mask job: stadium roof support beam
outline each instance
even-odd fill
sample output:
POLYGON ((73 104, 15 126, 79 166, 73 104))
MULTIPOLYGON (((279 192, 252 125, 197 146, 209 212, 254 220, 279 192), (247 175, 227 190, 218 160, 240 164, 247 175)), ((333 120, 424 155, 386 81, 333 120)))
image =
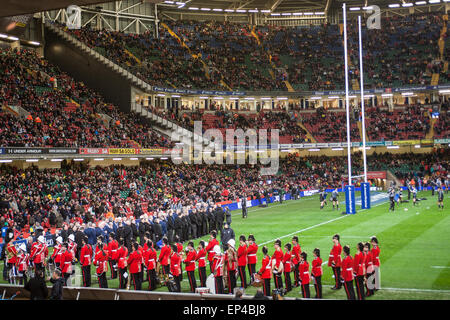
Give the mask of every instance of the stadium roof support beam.
MULTIPOLYGON (((327 0, 327 2, 324 10, 325 16, 325 21, 328 22, 328 11, 332 3, 332 0, 327 0)), ((367 3, 367 0, 366 1, 367 3)))
POLYGON ((228 9, 241 9, 249 5, 255 1, 256 0, 250 0, 246 1, 241 1, 237 3, 239 4, 236 4, 234 3, 229 6, 228 9))

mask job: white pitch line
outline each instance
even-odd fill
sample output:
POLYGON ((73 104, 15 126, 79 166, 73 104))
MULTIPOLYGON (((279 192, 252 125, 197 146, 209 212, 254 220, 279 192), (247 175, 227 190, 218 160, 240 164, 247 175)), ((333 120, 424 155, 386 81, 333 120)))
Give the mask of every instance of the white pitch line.
MULTIPOLYGON (((385 291, 383 290, 390 291, 403 291, 422 292, 441 293, 450 293, 450 290, 429 289, 425 289, 409 288, 390 288, 384 287, 379 290, 381 291, 385 291)), ((332 287, 335 285, 325 285, 324 283, 323 287, 332 287)))
POLYGON ((431 266, 431 268, 441 269, 445 269, 450 268, 450 266, 431 266))
POLYGON ((278 239, 282 239, 292 235, 306 231, 317 227, 323 225, 348 217, 348 215, 346 215, 326 221, 309 227, 299 230, 283 236, 277 238, 272 240, 270 240, 260 244, 260 245, 264 245, 274 241, 278 239))

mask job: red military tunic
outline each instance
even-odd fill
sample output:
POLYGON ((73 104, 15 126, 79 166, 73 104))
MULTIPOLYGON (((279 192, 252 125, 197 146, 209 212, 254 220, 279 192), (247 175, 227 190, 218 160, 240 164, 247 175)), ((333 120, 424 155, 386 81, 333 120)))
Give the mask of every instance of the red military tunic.
POLYGON ((262 260, 262 266, 259 272, 261 275, 262 279, 270 279, 272 274, 271 269, 271 263, 272 259, 267 255, 262 260))
POLYGON ((371 274, 374 270, 373 263, 372 255, 370 251, 368 251, 365 255, 365 264, 366 272, 367 274, 371 274))
POLYGON ((223 276, 223 271, 224 259, 225 259, 224 255, 215 255, 214 258, 213 262, 213 266, 214 276, 217 277, 223 276))
POLYGON ((107 247, 109 258, 116 261, 117 259, 118 242, 115 240, 113 240, 109 242, 107 247))
POLYGON ((60 268, 62 273, 71 273, 72 271, 72 261, 74 258, 74 257, 71 251, 67 250, 66 251, 61 253, 60 268))
POLYGON ((184 261, 184 262, 186 265, 186 271, 194 271, 196 267, 195 263, 197 254, 195 250, 190 250, 187 255, 184 261))
POLYGON ((251 243, 247 248, 247 256, 248 264, 256 264, 257 262, 257 257, 258 245, 255 243, 251 243))
POLYGON ((318 277, 322 275, 323 273, 322 264, 322 260, 320 257, 316 257, 312 262, 312 274, 314 277, 318 277))
POLYGON ((298 244, 294 246, 293 245, 292 252, 292 261, 294 265, 297 265, 300 261, 301 248, 299 244, 298 244))
POLYGON ((127 261, 128 266, 129 264, 129 268, 130 274, 140 273, 139 272, 141 271, 142 257, 141 252, 138 250, 134 250, 130 255, 127 261))
POLYGON ((280 247, 279 249, 275 250, 274 254, 272 255, 272 259, 276 260, 275 261, 275 267, 278 268, 282 262, 283 258, 283 253, 280 247))
POLYGON ((80 255, 80 264, 83 266, 89 266, 91 263, 92 255, 93 251, 91 246, 88 243, 81 248, 80 255))
POLYGON ((342 263, 341 253, 342 251, 342 247, 340 244, 336 244, 338 245, 333 246, 330 253, 328 262, 328 266, 333 266, 333 261, 334 263, 334 267, 340 267, 342 263))
POLYGON ((108 265, 107 260, 108 262, 108 256, 107 251, 98 250, 96 254, 95 253, 94 264, 96 267, 96 271, 97 275, 100 275, 108 270, 108 265))
POLYGON ((310 280, 309 265, 310 264, 306 261, 302 261, 304 262, 300 262, 299 269, 301 284, 304 285, 309 284, 310 280))
POLYGON ((351 256, 347 256, 342 262, 342 271, 341 275, 345 282, 351 281, 354 279, 353 272, 353 259, 351 256))
POLYGON ((214 239, 210 241, 205 249, 208 253, 208 261, 211 263, 213 260, 215 256, 215 251, 214 253, 213 248, 216 246, 214 245, 219 245, 218 241, 215 239, 214 239))
POLYGON ((181 266, 180 268, 181 259, 179 255, 177 253, 173 252, 170 257, 170 271, 174 277, 179 276, 181 273, 181 266))
POLYGON ((29 255, 26 253, 24 253, 22 252, 18 254, 17 259, 16 265, 18 269, 18 271, 22 273, 26 271, 28 268, 29 259, 29 255))
POLYGON ((292 255, 290 251, 286 251, 283 257, 283 261, 284 271, 287 272, 291 272, 292 270, 292 265, 291 258, 292 260, 292 255))
POLYGON ((198 261, 198 267, 206 267, 206 250, 204 249, 200 249, 197 253, 196 257, 196 261, 198 261))
POLYGON ((176 243, 177 251, 177 253, 181 253, 183 250, 183 245, 180 243, 176 243))
POLYGON ((166 245, 162 247, 161 250, 158 261, 160 262, 162 266, 165 266, 169 264, 169 259, 171 252, 170 246, 166 245))
POLYGON ((123 269, 127 267, 127 261, 128 251, 127 247, 123 246, 119 248, 117 252, 118 268, 123 269))
POLYGON ((35 264, 44 263, 45 259, 48 255, 48 249, 46 245, 44 244, 38 243, 36 242, 33 246, 31 251, 31 255, 35 264))
POLYGON ((7 263, 16 264, 17 260, 17 251, 12 241, 8 243, 7 248, 7 252, 6 256, 8 257, 8 255, 12 257, 8 258, 7 259, 7 263))
POLYGON ((380 256, 380 249, 377 245, 377 247, 373 247, 371 250, 373 265, 379 267, 380 265, 379 254, 380 256))
POLYGON ((227 250, 225 254, 225 258, 224 259, 226 264, 227 270, 228 271, 236 271, 237 267, 237 261, 235 260, 230 259, 230 257, 227 250))
POLYGON ((146 264, 147 270, 154 270, 156 267, 156 260, 157 256, 156 252, 154 248, 149 248, 148 250, 144 251, 143 257, 144 261, 145 266, 146 264))
POLYGON ((237 251, 238 261, 238 266, 243 266, 244 268, 247 264, 247 247, 244 243, 244 245, 240 245, 237 251))
POLYGON ((68 244, 68 248, 72 253, 75 257, 77 246, 78 245, 74 242, 69 242, 68 244))
POLYGON ((51 257, 55 264, 56 263, 60 263, 61 255, 60 253, 62 246, 61 244, 56 244, 54 247, 53 253, 52 253, 51 257))
POLYGON ((360 252, 356 254, 353 260, 353 271, 356 275, 357 276, 361 276, 365 275, 365 263, 364 259, 365 257, 363 253, 364 252, 360 252))

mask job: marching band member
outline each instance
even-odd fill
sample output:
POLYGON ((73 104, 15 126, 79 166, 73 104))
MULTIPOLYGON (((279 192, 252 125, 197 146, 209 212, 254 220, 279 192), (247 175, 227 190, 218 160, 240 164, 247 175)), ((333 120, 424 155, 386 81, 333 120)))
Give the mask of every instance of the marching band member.
POLYGON ((173 243, 170 258, 170 272, 174 278, 174 280, 176 284, 176 292, 181 292, 181 283, 180 279, 181 269, 180 267, 181 263, 181 258, 177 252, 178 247, 174 244, 173 243))
POLYGON ((17 274, 16 269, 17 257, 18 253, 16 248, 11 239, 7 244, 6 249, 6 260, 8 272, 8 275, 9 283, 15 283, 15 279, 17 274))
POLYGON ((54 261, 53 262, 57 268, 60 268, 61 250, 63 239, 60 235, 56 239, 56 244, 54 247, 53 252, 51 256, 50 261, 54 261))
POLYGON ((197 285, 196 286, 195 271, 196 266, 195 263, 197 254, 194 248, 194 244, 191 240, 188 244, 187 249, 187 253, 186 257, 183 262, 186 266, 186 270, 190 286, 191 292, 195 292, 197 285))
POLYGON ((106 273, 108 269, 108 254, 106 250, 105 246, 103 246, 103 237, 99 235, 98 239, 95 257, 93 262, 96 267, 96 273, 98 278, 99 284, 99 288, 108 288, 107 278, 106 277, 106 273))
POLYGON ((365 263, 364 259, 365 257, 363 252, 364 250, 364 246, 362 242, 357 243, 357 252, 354 257, 353 262, 353 270, 355 278, 355 282, 358 300, 364 300, 364 287, 365 267, 365 263))
POLYGON ((224 270, 224 255, 222 255, 219 244, 218 244, 214 246, 213 251, 215 255, 214 254, 214 259, 212 262, 212 267, 215 280, 215 293, 218 294, 223 294, 224 292, 223 278, 224 270))
POLYGON ((42 274, 45 274, 45 259, 48 255, 48 249, 46 244, 45 243, 45 239, 42 235, 38 237, 38 241, 33 244, 31 252, 31 259, 34 265, 35 269, 35 270, 39 270, 42 271, 42 274))
POLYGON ((134 290, 141 290, 141 281, 140 276, 142 261, 142 255, 139 249, 139 244, 135 241, 132 246, 132 251, 129 257, 128 258, 127 263, 129 267, 129 271, 133 284, 134 290))
POLYGON ((77 245, 75 241, 75 237, 74 234, 70 234, 68 238, 68 247, 67 249, 71 251, 73 255, 73 257, 76 257, 77 247, 77 245))
POLYGON ((263 280, 263 287, 264 295, 268 297, 271 293, 270 283, 272 270, 272 260, 268 254, 268 250, 266 246, 264 246, 263 245, 262 252, 264 256, 262 260, 262 266, 260 270, 259 269, 258 274, 263 280))
POLYGON ((332 240, 334 244, 329 255, 328 266, 332 267, 333 272, 335 280, 335 285, 332 289, 332 290, 336 290, 341 288, 341 284, 340 280, 341 276, 341 268, 342 260, 341 256, 342 248, 339 242, 340 238, 339 234, 335 234, 332 239, 332 240))
POLYGON ((347 244, 343 249, 345 257, 342 262, 342 275, 341 275, 344 285, 348 300, 355 300, 355 296, 353 284, 353 278, 354 280, 353 271, 353 259, 350 255, 350 248, 347 244))
MULTIPOLYGON (((183 252, 183 246, 180 240, 179 236, 175 236, 175 239, 176 243, 175 243, 177 247, 177 252, 180 256, 183 252)), ((183 281, 183 266, 184 265, 180 264, 180 281, 183 281)))
POLYGON ((275 251, 273 255, 272 256, 272 269, 275 287, 275 288, 279 289, 283 288, 282 276, 283 268, 282 259, 283 261, 283 253, 281 247, 281 240, 277 239, 274 244, 275 251))
POLYGON ((314 258, 312 262, 312 277, 313 277, 316 294, 315 298, 318 299, 322 298, 322 287, 321 278, 323 273, 322 266, 322 260, 320 257, 320 249, 316 248, 313 250, 313 254, 314 258))
POLYGON ((127 267, 127 262, 128 250, 126 246, 124 245, 124 241, 122 238, 118 241, 120 246, 118 249, 117 254, 119 273, 119 288, 122 289, 126 289, 128 280, 127 267))
POLYGON ((109 264, 111 272, 111 279, 116 279, 117 277, 117 255, 118 243, 116 239, 115 241, 115 235, 112 231, 109 235, 109 242, 107 248, 109 260, 109 264))
POLYGON ((375 290, 379 290, 380 288, 380 259, 379 257, 380 253, 380 249, 378 245, 378 240, 374 235, 371 239, 372 251, 371 249, 373 263, 375 275, 375 290))
POLYGON ((373 285, 373 280, 372 280, 374 272, 372 254, 370 250, 371 246, 369 242, 364 243, 365 266, 366 272, 365 276, 366 292, 366 296, 368 297, 374 294, 373 285))
POLYGON ((210 271, 212 274, 214 269, 213 266, 213 260, 215 256, 214 247, 217 245, 219 245, 219 243, 216 238, 217 234, 218 233, 214 230, 213 230, 210 235, 210 240, 206 247, 206 251, 208 252, 208 259, 210 267, 210 271))
POLYGON ((27 249, 25 244, 23 242, 19 247, 19 252, 17 256, 17 260, 16 263, 18 272, 19 284, 22 285, 26 283, 27 283, 27 277, 26 273, 28 269, 29 261, 29 254, 27 253, 27 249))
POLYGON ((283 266, 285 279, 286 291, 288 292, 292 290, 291 275, 292 267, 292 263, 291 244, 287 243, 284 248, 286 249, 286 250, 283 257, 283 266))
POLYGON ((237 253, 234 247, 236 242, 232 239, 231 239, 227 241, 228 248, 226 251, 224 256, 224 260, 226 267, 224 270, 226 273, 227 278, 228 282, 228 293, 233 293, 233 291, 236 286, 236 280, 237 258, 237 253))
POLYGON ((157 255, 156 251, 153 246, 153 242, 151 240, 147 240, 146 244, 147 250, 144 251, 144 255, 143 255, 145 266, 146 264, 147 270, 147 274, 149 285, 149 290, 152 291, 156 289, 156 261, 157 255))
POLYGON ((198 246, 197 249, 196 261, 198 261, 198 266, 200 281, 200 286, 202 287, 206 287, 206 255, 207 253, 205 249, 205 243, 204 241, 200 241, 198 246))
POLYGON ((253 234, 250 234, 247 239, 248 239, 247 254, 247 260, 249 272, 250 277, 252 282, 255 280, 254 277, 256 270, 257 256, 258 246, 255 241, 255 238, 253 234))
POLYGON ((299 267, 300 260, 301 248, 299 244, 298 236, 293 236, 291 242, 292 240, 292 262, 294 266, 294 287, 298 287, 299 285, 300 280, 299 267))
MULTIPOLYGON (((171 249, 168 243, 168 240, 165 236, 162 240, 164 245, 161 249, 158 260, 158 263, 162 266, 163 274, 165 275, 169 275, 170 271, 169 258, 171 254, 171 249)), ((175 252, 177 252, 177 248, 175 244, 175 252)))
POLYGON ((310 298, 310 292, 309 285, 310 281, 309 264, 307 261, 307 253, 303 251, 300 255, 300 261, 299 268, 302 291, 303 298, 310 298))
POLYGON ((91 263, 93 252, 92 246, 88 244, 88 238, 83 236, 82 241, 82 247, 80 253, 80 262, 82 271, 83 285, 85 287, 90 287, 91 285, 91 263))
POLYGON ((74 256, 73 252, 68 249, 69 245, 67 243, 63 243, 61 247, 60 268, 63 276, 64 282, 64 286, 67 286, 67 281, 70 276, 71 276, 72 272, 72 261, 74 260, 74 256))
POLYGON ((247 265, 247 248, 246 239, 244 235, 241 235, 239 239, 240 243, 240 245, 237 251, 239 275, 241 282, 241 287, 246 288, 247 288, 247 284, 246 275, 245 269, 247 265))

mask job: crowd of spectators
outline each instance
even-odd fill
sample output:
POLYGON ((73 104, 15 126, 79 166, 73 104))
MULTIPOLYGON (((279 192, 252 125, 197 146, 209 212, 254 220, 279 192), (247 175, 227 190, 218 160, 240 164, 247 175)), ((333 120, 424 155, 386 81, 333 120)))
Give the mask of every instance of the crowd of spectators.
POLYGON ((394 111, 384 110, 375 107, 368 109, 366 113, 367 117, 366 122, 367 134, 370 141, 380 141, 384 140, 388 141, 397 140, 413 140, 424 139, 427 133, 430 129, 430 119, 428 113, 427 115, 428 110, 419 104, 406 106, 402 109, 395 109, 394 111))
MULTIPOLYGON (((149 32, 139 35, 104 30, 98 31, 85 27, 80 30, 68 30, 75 36, 119 64, 153 85, 200 89, 274 91, 287 90, 285 79, 297 90, 335 90, 344 88, 343 42, 340 27, 336 25, 286 27, 276 26, 254 26, 229 22, 176 20, 164 22, 176 34, 176 38, 164 27, 159 27, 159 39, 149 32)), ((432 73, 442 73, 442 81, 447 81, 440 56, 438 44, 444 21, 438 12, 428 13, 418 13, 406 16, 382 17, 380 30, 374 29, 364 31, 364 54, 366 81, 366 88, 388 87, 430 84, 432 73)), ((358 79, 358 37, 356 20, 351 20, 348 27, 350 67, 351 78, 358 79)))
POLYGON ((118 108, 104 101, 100 95, 87 87, 82 82, 78 82, 39 56, 34 50, 18 49, 0 49, 0 106, 18 106, 26 110, 30 114, 24 118, 4 109, 0 111, 0 146, 43 147, 133 147, 139 145, 146 147, 158 146, 163 147, 169 147, 173 145, 170 141, 154 132, 143 120, 140 116, 121 112, 118 108), (108 115, 105 120, 100 115, 108 115))

